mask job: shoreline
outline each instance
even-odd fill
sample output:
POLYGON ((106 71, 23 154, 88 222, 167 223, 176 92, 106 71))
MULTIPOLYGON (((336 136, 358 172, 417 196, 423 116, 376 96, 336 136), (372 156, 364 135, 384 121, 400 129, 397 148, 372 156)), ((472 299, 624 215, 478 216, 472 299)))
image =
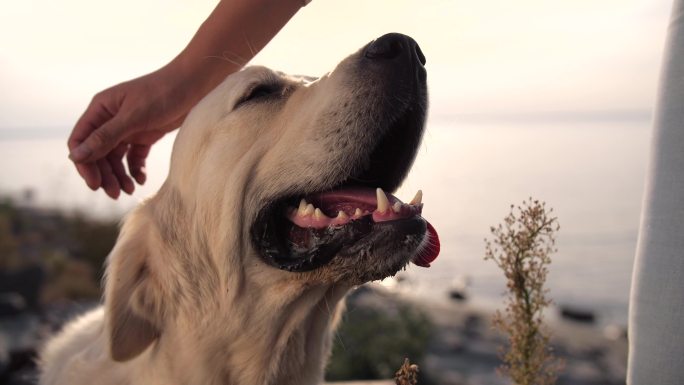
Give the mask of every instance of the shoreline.
MULTIPOLYGON (((350 295, 349 307, 370 306, 380 309, 405 304, 420 310, 428 316, 434 325, 435 333, 428 344, 420 371, 428 374, 432 382, 445 385, 508 385, 507 380, 498 375, 496 370, 500 363, 497 350, 505 344, 505 338, 491 327, 492 312, 489 308, 466 302, 447 303, 432 301, 388 290, 377 284, 373 284, 359 295, 355 294, 350 295)), ((564 360, 565 368, 561 373, 556 385, 601 385, 624 384, 627 360, 627 336, 623 329, 603 328, 597 324, 575 322, 559 318, 550 320, 546 324, 551 334, 551 345, 556 356, 564 360)))

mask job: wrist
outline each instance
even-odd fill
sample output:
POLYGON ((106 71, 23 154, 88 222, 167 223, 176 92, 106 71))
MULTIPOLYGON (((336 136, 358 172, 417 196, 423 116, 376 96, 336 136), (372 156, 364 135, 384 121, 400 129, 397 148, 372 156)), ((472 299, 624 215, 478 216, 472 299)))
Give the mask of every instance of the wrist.
POLYGON ((187 85, 195 88, 202 89, 205 93, 211 90, 227 76, 232 73, 240 70, 246 63, 242 63, 236 64, 223 57, 206 55, 188 54, 184 51, 169 64, 173 76, 178 76, 189 81, 187 85))
POLYGON ((213 89, 231 73, 238 71, 242 67, 228 62, 224 59, 213 57, 197 57, 186 54, 184 51, 175 58, 160 70, 162 73, 162 78, 167 80, 172 89, 172 93, 177 93, 193 105, 213 89))

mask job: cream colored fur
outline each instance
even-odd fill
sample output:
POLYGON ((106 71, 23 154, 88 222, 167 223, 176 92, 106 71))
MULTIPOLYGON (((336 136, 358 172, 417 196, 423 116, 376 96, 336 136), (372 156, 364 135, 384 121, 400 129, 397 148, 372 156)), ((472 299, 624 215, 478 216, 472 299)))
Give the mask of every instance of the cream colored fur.
MULTIPOLYGON (((249 228, 259 209, 278 195, 304 185, 313 191, 330 187, 334 177, 348 167, 354 154, 337 149, 334 142, 342 136, 359 152, 368 151, 367 122, 369 118, 350 114, 364 89, 365 79, 349 70, 351 56, 325 77, 311 83, 279 74, 262 67, 251 67, 231 76, 193 110, 181 128, 174 146, 169 177, 159 192, 126 217, 118 242, 108 258, 104 306, 75 320, 45 346, 41 356, 41 385, 172 385, 176 384, 305 385, 321 383, 331 338, 347 290, 360 283, 352 269, 340 270, 332 264, 308 273, 289 273, 264 264, 251 246, 249 228), (255 84, 270 81, 284 83, 282 100, 233 108, 237 100, 255 84)), ((385 269, 394 261, 378 260, 375 264, 385 269)))

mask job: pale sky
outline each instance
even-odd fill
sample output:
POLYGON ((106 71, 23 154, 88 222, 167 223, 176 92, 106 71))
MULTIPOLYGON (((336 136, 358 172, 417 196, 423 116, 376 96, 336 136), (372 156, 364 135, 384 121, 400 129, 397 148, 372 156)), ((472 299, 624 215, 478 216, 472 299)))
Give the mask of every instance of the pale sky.
MULTIPOLYGON (((335 63, 367 42, 387 32, 401 32, 415 37, 426 55, 433 116, 448 114, 521 114, 554 112, 649 111, 653 103, 671 0, 421 0, 314 0, 301 11, 253 62, 292 73, 318 75, 328 72, 335 63)), ((1 2, 0 11, 0 129, 30 127, 70 127, 86 106, 93 94, 111 85, 149 72, 165 64, 183 48, 217 2, 205 0, 17 0, 1 2)))

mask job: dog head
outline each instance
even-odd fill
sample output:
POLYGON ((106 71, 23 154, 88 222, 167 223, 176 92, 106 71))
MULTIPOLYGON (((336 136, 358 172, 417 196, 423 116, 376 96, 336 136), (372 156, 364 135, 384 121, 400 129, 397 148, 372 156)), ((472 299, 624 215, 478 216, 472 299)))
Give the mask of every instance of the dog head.
MULTIPOLYGON (((408 205, 388 194, 399 186, 411 166, 422 137, 427 105, 425 58, 414 40, 401 35, 391 34, 378 39, 344 60, 330 73, 313 81, 279 74, 265 68, 253 67, 233 76, 195 110, 185 125, 196 129, 184 129, 178 141, 172 173, 180 170, 178 184, 197 189, 187 195, 205 195, 210 188, 212 195, 233 203, 236 197, 242 197, 237 214, 250 232, 251 254, 277 268, 295 272, 321 270, 332 279, 347 280, 357 284, 393 274, 411 260, 426 266, 435 255, 436 234, 419 214, 422 204, 419 199, 408 205), (206 124, 210 108, 213 125, 206 124), (247 174, 234 175, 235 168, 247 174), (235 188, 244 189, 236 195, 235 188)), ((212 201, 212 209, 222 205, 212 201)))
MULTIPOLYGON (((422 216, 420 193, 408 204, 390 194, 401 184, 412 164, 423 134, 427 105, 425 59, 416 42, 404 35, 390 34, 377 39, 342 61, 333 71, 317 79, 286 75, 261 67, 250 67, 229 77, 194 108, 180 130, 174 146, 169 177, 159 193, 128 220, 110 260, 107 298, 114 357, 123 361, 136 355, 161 333, 163 321, 182 311, 182 300, 196 304, 199 298, 212 298, 214 308, 219 309, 239 292, 266 293, 273 287, 288 290, 281 282, 348 287, 392 275, 411 262, 427 267, 440 251, 436 232, 422 216)), ((264 300, 279 301, 275 294, 264 300)))

